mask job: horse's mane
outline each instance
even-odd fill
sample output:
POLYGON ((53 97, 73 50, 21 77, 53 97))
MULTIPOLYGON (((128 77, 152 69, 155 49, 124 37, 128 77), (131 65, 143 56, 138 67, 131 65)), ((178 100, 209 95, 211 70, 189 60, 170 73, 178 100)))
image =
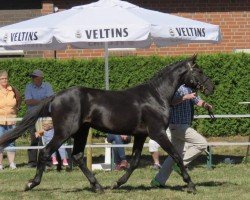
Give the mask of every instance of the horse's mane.
POLYGON ((172 63, 171 64, 166 66, 157 73, 150 79, 146 82, 150 85, 157 85, 163 81, 170 72, 174 69, 179 66, 181 66, 186 62, 190 60, 190 58, 185 59, 187 60, 179 61, 172 63))

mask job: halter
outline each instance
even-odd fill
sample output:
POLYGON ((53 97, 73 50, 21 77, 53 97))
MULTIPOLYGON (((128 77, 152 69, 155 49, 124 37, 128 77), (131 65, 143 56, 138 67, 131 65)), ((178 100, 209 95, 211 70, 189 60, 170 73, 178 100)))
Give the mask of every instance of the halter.
MULTIPOLYGON (((206 88, 204 85, 204 83, 206 83, 209 78, 207 76, 206 80, 201 83, 198 81, 196 87, 197 91, 198 89, 202 92, 204 92, 206 88)), ((192 84, 194 82, 195 78, 193 74, 192 73, 193 69, 196 64, 195 62, 192 66, 189 62, 187 63, 190 71, 191 71, 192 79, 190 81, 192 84)))
MULTIPOLYGON (((200 92, 204 92, 206 88, 204 85, 208 80, 209 78, 207 77, 201 84, 198 80, 197 86, 196 84, 196 89, 202 91, 200 92)), ((192 66, 190 65, 192 64, 188 63, 189 70, 191 71, 192 79, 189 81, 192 83, 194 82, 195 78, 193 74, 192 75, 193 68, 196 64, 195 62, 192 66)), ((211 120, 214 120, 212 121, 216 120, 216 119, 212 111, 208 110, 207 109, 208 113, 209 117, 210 115, 211 120)))
POLYGON ((200 90, 202 92, 204 92, 206 88, 203 84, 206 83, 209 78, 208 77, 201 83, 198 81, 196 88, 200 90))

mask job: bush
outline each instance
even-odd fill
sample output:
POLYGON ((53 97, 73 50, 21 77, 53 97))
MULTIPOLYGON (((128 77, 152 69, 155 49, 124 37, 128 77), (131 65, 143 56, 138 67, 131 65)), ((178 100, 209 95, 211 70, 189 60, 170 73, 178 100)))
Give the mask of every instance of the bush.
MULTIPOLYGON (((82 60, 73 60, 35 59, 2 59, 0 62, 0 69, 8 69, 11 84, 15 86, 24 94, 25 85, 31 80, 27 75, 33 70, 38 68, 45 72, 45 80, 51 83, 55 92, 77 85, 88 87, 104 89, 104 59, 82 60)), ((210 55, 200 55, 197 61, 207 75, 211 77, 216 87, 214 94, 208 97, 204 97, 201 93, 202 98, 213 105, 216 114, 248 114, 247 106, 239 105, 238 102, 243 101, 249 101, 250 82, 249 78, 250 64, 250 54, 212 54, 210 55)), ((109 58, 110 76, 110 90, 116 90, 123 89, 134 86, 143 82, 150 78, 155 73, 165 66, 173 62, 184 59, 184 56, 174 57, 160 57, 156 56, 146 57, 113 57, 109 58)), ((215 122, 205 119, 194 120, 193 126, 202 133, 207 136, 227 136, 239 134, 244 135, 248 135, 250 131, 249 128, 249 119, 219 119, 215 122)), ((195 114, 207 114, 204 110, 197 108, 195 114)), ((21 117, 27 111, 24 103, 20 115, 21 117)))

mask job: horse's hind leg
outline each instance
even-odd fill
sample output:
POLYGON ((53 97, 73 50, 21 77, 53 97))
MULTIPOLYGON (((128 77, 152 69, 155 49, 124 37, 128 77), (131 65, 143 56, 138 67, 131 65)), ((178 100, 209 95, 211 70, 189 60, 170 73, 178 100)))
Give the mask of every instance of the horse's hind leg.
POLYGON ((44 170, 45 170, 46 164, 47 161, 54 152, 59 149, 60 146, 73 134, 79 129, 79 118, 76 111, 74 110, 71 111, 66 114, 64 113, 63 119, 60 115, 62 115, 63 111, 63 107, 59 106, 53 108, 58 110, 55 110, 54 115, 52 112, 52 118, 54 129, 54 136, 46 147, 39 152, 38 163, 36 173, 34 179, 30 180, 26 186, 25 190, 29 190, 40 184, 44 170))
POLYGON ((27 183, 26 188, 25 186, 25 191, 30 190, 36 186, 40 184, 42 177, 44 171, 46 166, 47 161, 50 157, 62 144, 67 138, 64 138, 67 136, 60 135, 60 136, 56 134, 54 136, 47 146, 41 150, 40 150, 38 158, 38 163, 35 177, 27 183))
POLYGON ((103 188, 102 187, 98 182, 94 175, 93 174, 87 167, 85 162, 84 161, 84 149, 86 144, 88 133, 89 128, 88 126, 84 126, 80 128, 76 134, 74 134, 73 139, 74 137, 74 142, 72 156, 73 160, 79 167, 84 174, 86 176, 90 183, 92 188, 97 192, 103 192, 103 188))
POLYGON ((181 174, 183 178, 183 179, 188 185, 188 192, 192 192, 195 193, 196 191, 194 183, 192 182, 190 177, 185 167, 184 166, 183 161, 181 157, 175 149, 171 142, 169 140, 166 134, 165 135, 165 130, 163 130, 158 134, 152 133, 150 134, 150 138, 156 141, 173 159, 177 164, 181 170, 181 174))
POLYGON ((135 169, 138 167, 141 155, 141 152, 147 136, 141 135, 136 135, 134 138, 133 152, 132 155, 133 156, 129 167, 126 172, 111 188, 114 189, 118 188, 125 183, 126 183, 129 178, 135 169))

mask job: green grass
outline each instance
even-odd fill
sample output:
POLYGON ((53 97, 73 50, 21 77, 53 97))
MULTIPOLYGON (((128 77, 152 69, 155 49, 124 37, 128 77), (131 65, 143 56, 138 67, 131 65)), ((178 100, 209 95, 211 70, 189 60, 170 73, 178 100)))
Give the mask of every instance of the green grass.
MULTIPOLYGON (((190 173, 193 180, 197 185, 197 189, 198 191, 196 195, 185 193, 185 184, 177 174, 173 173, 170 178, 167 187, 163 189, 155 189, 150 187, 149 183, 156 172, 149 167, 141 168, 135 171, 128 182, 118 190, 105 189, 105 194, 96 194, 91 191, 88 182, 78 169, 75 169, 71 172, 61 171, 63 172, 50 171, 45 173, 41 184, 32 190, 33 191, 24 192, 24 186, 27 181, 34 176, 36 170, 22 167, 14 171, 7 169, 0 173, 0 199, 57 199, 88 199, 92 200, 123 199, 180 199, 198 199, 250 199, 250 164, 240 164, 234 165, 218 164, 214 170, 208 170, 203 166, 195 167, 190 173)), ((109 172, 99 171, 94 173, 97 178, 104 187, 110 186, 117 178, 121 176, 123 172, 109 172)))
MULTIPOLYGON (((167 183, 167 187, 162 189, 150 188, 150 180, 155 176, 156 172, 149 167, 152 164, 151 157, 145 147, 140 166, 133 174, 130 178, 128 182, 119 189, 111 191, 108 187, 124 173, 112 171, 113 172, 95 171, 95 174, 100 183, 105 187, 105 194, 97 194, 90 190, 89 183, 78 168, 74 167, 73 172, 66 172, 65 170, 58 172, 54 170, 45 172, 41 184, 32 190, 24 193, 24 187, 28 180, 34 177, 35 173, 35 169, 30 169, 26 167, 27 157, 26 151, 18 151, 16 156, 17 170, 10 170, 7 166, 7 162, 4 158, 5 167, 4 171, 0 172, 0 200, 17 199, 21 199, 25 200, 32 199, 40 199, 44 200, 51 199, 69 200, 74 199, 105 200, 114 200, 125 199, 132 200, 177 199, 193 200, 208 199, 215 200, 219 199, 236 200, 250 200, 250 163, 246 164, 242 164, 242 160, 246 152, 246 147, 216 147, 214 150, 214 169, 209 171, 206 167, 206 159, 205 155, 201 156, 192 163, 190 174, 193 181, 196 185, 197 191, 197 195, 189 194, 185 191, 185 184, 180 176, 173 172, 167 183), (223 162, 226 157, 234 159, 236 164, 224 164, 223 162)), ((94 150, 94 162, 103 162, 103 149, 94 150)), ((128 149, 127 154, 129 155, 132 150, 128 149)), ((166 156, 162 156, 161 158, 162 162, 166 156)), ((212 141, 219 141, 218 137, 212 141)))

